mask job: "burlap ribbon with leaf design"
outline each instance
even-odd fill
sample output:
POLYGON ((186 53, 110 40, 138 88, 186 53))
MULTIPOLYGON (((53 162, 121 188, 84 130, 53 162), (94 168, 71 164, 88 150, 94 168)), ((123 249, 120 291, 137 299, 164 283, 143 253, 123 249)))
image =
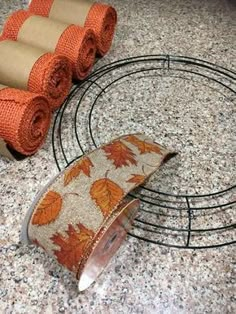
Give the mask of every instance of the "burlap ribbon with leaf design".
POLYGON ((135 134, 133 135, 125 135, 97 149, 85 156, 74 162, 54 180, 38 198, 34 206, 32 214, 29 219, 28 230, 28 240, 40 246, 50 255, 55 257, 59 263, 77 274, 78 279, 85 264, 91 252, 98 235, 105 227, 113 216, 119 212, 120 206, 129 192, 146 181, 148 177, 156 171, 162 163, 175 154, 142 134, 135 134))

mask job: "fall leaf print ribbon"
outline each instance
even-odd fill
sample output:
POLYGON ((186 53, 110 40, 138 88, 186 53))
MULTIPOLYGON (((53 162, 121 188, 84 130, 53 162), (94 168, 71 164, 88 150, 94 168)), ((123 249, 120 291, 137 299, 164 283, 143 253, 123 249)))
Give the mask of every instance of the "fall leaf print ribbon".
POLYGON ((138 186, 142 184, 159 168, 162 163, 175 154, 142 134, 132 134, 123 136, 95 150, 75 161, 55 178, 50 183, 38 197, 33 206, 27 224, 27 241, 43 248, 49 255, 54 256, 59 263, 76 274, 79 280, 83 271, 95 247, 103 237, 106 230, 112 231, 118 218, 124 222, 137 204, 125 201, 127 194, 138 186))

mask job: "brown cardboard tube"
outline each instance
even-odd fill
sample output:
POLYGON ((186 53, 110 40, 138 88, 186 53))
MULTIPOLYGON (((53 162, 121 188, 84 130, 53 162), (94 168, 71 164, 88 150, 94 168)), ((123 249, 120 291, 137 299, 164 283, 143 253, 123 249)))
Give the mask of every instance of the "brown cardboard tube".
POLYGON ((61 35, 68 27, 68 25, 60 22, 47 19, 34 15, 36 16, 31 16, 25 21, 21 27, 17 37, 17 40, 23 43, 36 47, 38 47, 47 51, 54 52, 58 43, 59 39, 61 35))
POLYGON ((94 33, 96 38, 97 44, 97 53, 102 56, 103 56, 107 53, 111 46, 117 22, 117 15, 116 11, 112 6, 101 3, 82 0, 32 0, 29 6, 29 12, 34 14, 39 15, 60 21, 81 26, 87 29, 91 29, 94 33))
POLYGON ((9 150, 6 143, 3 139, 0 138, 0 155, 5 157, 11 160, 14 160, 15 159, 13 155, 9 150))
POLYGON ((33 67, 36 62, 41 56, 45 54, 45 51, 18 42, 17 44, 14 42, 9 40, 0 41, 0 82, 5 85, 10 86, 21 89, 27 90, 30 73, 33 67))
POLYGON ((53 3, 49 14, 49 18, 57 20, 59 20, 65 23, 78 25, 80 26, 84 26, 87 16, 91 7, 94 3, 94 2, 87 0, 70 0, 68 4, 65 3, 65 0, 55 0, 53 3))
POLYGON ((7 88, 7 86, 2 84, 0 84, 0 90, 1 90, 5 88, 7 88))
POLYGON ((12 148, 1 138, 0 139, 0 157, 2 156, 10 160, 12 160, 19 161, 24 159, 28 156, 26 156, 18 152, 12 148))
POLYGON ((27 11, 20 10, 13 13, 7 20, 4 26, 3 33, 3 38, 7 38, 16 41, 20 41, 26 44, 37 47, 41 49, 67 57, 72 66, 73 75, 75 79, 84 79, 90 72, 94 63, 96 50, 96 40, 94 32, 90 29, 77 26, 72 24, 68 25, 67 24, 52 20, 46 17, 37 16, 27 11))

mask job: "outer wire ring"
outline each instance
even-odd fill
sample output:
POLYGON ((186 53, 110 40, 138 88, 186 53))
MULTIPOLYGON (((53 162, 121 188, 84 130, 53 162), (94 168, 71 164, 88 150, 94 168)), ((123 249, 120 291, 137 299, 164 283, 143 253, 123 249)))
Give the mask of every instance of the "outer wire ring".
MULTIPOLYGON (((73 120, 75 136, 77 144, 81 151, 82 156, 84 152, 79 136, 76 122, 80 107, 84 97, 91 87, 96 86, 100 88, 100 91, 92 105, 89 116, 89 135, 95 148, 97 146, 93 134, 91 123, 92 115, 97 99, 113 84, 120 79, 132 74, 125 74, 125 70, 129 65, 140 64, 143 68, 132 73, 144 72, 158 69, 162 69, 166 71, 177 70, 183 73, 187 72, 211 80, 225 88, 235 96, 236 94, 236 72, 217 65, 213 63, 194 58, 181 56, 159 55, 144 55, 116 61, 103 66, 96 70, 85 80, 73 88, 70 94, 64 104, 57 113, 53 128, 52 138, 54 159, 59 170, 63 169, 61 168, 57 154, 56 141, 56 136, 59 135, 59 145, 65 162, 67 167, 73 160, 68 160, 63 144, 62 134, 63 126, 63 116, 72 99, 80 92, 80 95, 73 120), (124 68, 124 74, 117 79, 108 84, 105 88, 100 86, 99 80, 113 71, 124 68), (206 70, 213 74, 214 78, 201 72, 202 70, 206 70), (171 66, 178 64, 187 68, 177 69, 171 66), (156 64, 150 68, 145 68, 147 62, 156 64), (190 65, 196 67, 195 71, 187 69, 190 65)), ((131 194, 131 197, 138 198, 144 203, 152 205, 153 211, 141 210, 149 215, 157 215, 157 208, 167 209, 173 211, 173 217, 181 211, 185 211, 188 218, 188 226, 185 228, 170 227, 151 223, 137 218, 135 222, 136 228, 148 233, 148 236, 140 236, 132 232, 131 235, 141 240, 162 245, 179 248, 201 249, 206 248, 214 248, 236 243, 236 239, 232 241, 227 241, 206 245, 202 244, 198 245, 191 245, 191 241, 194 235, 199 235, 227 231, 234 231, 236 227, 236 223, 229 223, 223 226, 206 228, 192 228, 193 213, 203 211, 217 209, 222 210, 222 215, 227 208, 236 204, 236 200, 221 203, 217 205, 210 205, 212 199, 219 198, 223 198, 236 190, 236 184, 223 190, 199 195, 189 194, 173 194, 155 190, 144 186, 139 194, 131 194), (182 245, 153 240, 153 235, 160 230, 178 232, 188 236, 182 245), (196 202, 206 199, 207 206, 190 206, 192 198, 196 202), (147 229, 152 226, 156 230, 147 229), (151 195, 145 195, 145 192, 151 193, 151 195)))

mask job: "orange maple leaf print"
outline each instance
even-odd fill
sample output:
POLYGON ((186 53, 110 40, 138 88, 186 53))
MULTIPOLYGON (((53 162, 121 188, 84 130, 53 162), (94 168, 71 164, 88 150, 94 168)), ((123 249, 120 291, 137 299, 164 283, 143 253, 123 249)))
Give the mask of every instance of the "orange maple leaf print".
POLYGON ((72 271, 77 271, 77 268, 82 257, 85 249, 91 242, 94 236, 94 232, 88 229, 81 224, 76 225, 79 227, 79 231, 74 228, 70 223, 66 232, 68 236, 64 236, 58 233, 57 233, 51 237, 52 242, 59 246, 61 250, 54 250, 54 253, 57 258, 58 262, 66 267, 72 271))
POLYGON ((130 143, 136 146, 138 149, 140 153, 140 154, 144 154, 153 152, 159 154, 161 154, 161 150, 159 145, 157 144, 152 144, 145 141, 140 140, 140 139, 133 135, 130 135, 124 138, 124 139, 130 143))
POLYGON ((122 199, 124 195, 124 192, 122 188, 114 182, 107 178, 103 178, 98 180, 94 182, 90 190, 90 194, 92 199, 96 202, 97 205, 101 210, 104 216, 106 216, 110 214, 113 209, 122 199))
POLYGON ((72 180, 79 176, 82 171, 86 176, 90 177, 90 168, 93 167, 91 160, 87 157, 84 158, 80 159, 74 166, 65 173, 64 180, 64 186, 68 185, 72 180))
POLYGON ((35 210, 32 219, 32 224, 35 225, 45 225, 50 223, 54 221, 58 216, 61 210, 62 206, 62 198, 60 194, 54 191, 49 191, 44 197, 35 210))
POLYGON ((102 148, 105 152, 108 159, 113 161, 113 162, 117 169, 123 166, 129 166, 129 164, 136 165, 137 165, 137 162, 134 157, 135 157, 135 155, 130 148, 129 148, 119 140, 116 141, 102 148))
POLYGON ((143 183, 146 179, 146 176, 137 174, 132 174, 132 176, 129 180, 125 181, 129 183, 135 183, 133 184, 139 185, 143 183))

